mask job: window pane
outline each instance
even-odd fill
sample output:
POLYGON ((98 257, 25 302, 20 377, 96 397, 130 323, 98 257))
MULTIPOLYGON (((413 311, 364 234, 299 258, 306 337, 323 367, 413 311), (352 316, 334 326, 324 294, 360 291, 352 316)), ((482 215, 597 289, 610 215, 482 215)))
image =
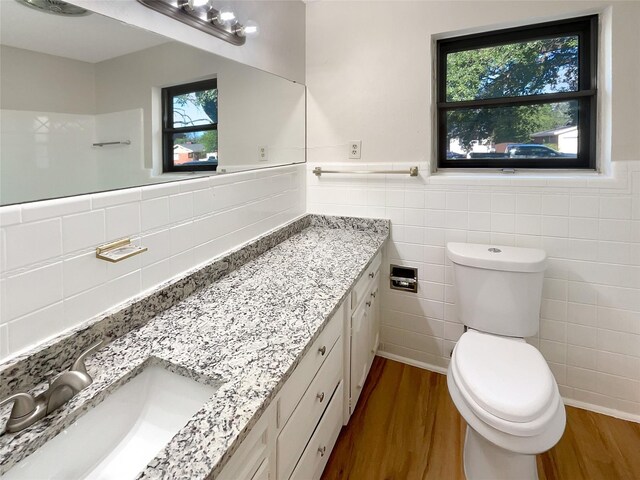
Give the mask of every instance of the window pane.
POLYGON ((578 57, 578 48, 579 44, 577 36, 564 36, 555 38, 537 40, 456 52, 447 54, 446 97, 447 102, 503 97, 577 91, 579 66, 578 57))
POLYGON ((569 101, 556 103, 520 106, 489 107, 473 109, 457 109, 446 112, 447 141, 447 159, 452 160, 464 158, 511 158, 516 160, 520 158, 576 158, 578 149, 578 101, 569 101))
POLYGON ((208 166, 215 170, 218 163, 218 134, 217 130, 209 130, 205 131, 175 134, 173 136, 173 165, 182 167, 203 166, 208 166))
POLYGON ((209 125, 217 123, 218 107, 218 93, 217 89, 208 89, 210 90, 197 91, 175 96, 173 98, 173 127, 178 128, 192 126, 196 126, 209 125))

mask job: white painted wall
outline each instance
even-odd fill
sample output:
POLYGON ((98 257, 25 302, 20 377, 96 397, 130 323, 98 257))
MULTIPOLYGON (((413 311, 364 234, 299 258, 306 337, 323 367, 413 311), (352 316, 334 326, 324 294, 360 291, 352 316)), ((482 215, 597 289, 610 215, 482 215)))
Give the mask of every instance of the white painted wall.
POLYGON ((281 78, 239 65, 234 64, 219 73, 218 79, 219 101, 219 167, 230 171, 284 164, 305 162, 306 117, 305 104, 305 89, 303 85, 286 82, 281 78), (266 161, 259 160, 259 149, 263 145, 267 150, 266 161))
POLYGON ((0 71, 0 104, 2 109, 41 111, 69 114, 86 114, 90 115, 95 113, 95 69, 93 64, 85 62, 4 45, 0 45, 0 57, 3 65, 0 71))
POLYGON ((525 1, 471 2, 338 1, 307 4, 308 167, 308 211, 320 213, 391 218, 393 239, 384 262, 418 266, 421 274, 418 295, 394 292, 384 285, 381 346, 383 354, 441 371, 448 365, 450 351, 463 330, 455 315, 451 268, 443 249, 448 240, 539 247, 547 250, 551 263, 546 273, 539 335, 529 341, 538 346, 548 361, 566 400, 640 421, 640 152, 637 141, 640 131, 640 92, 629 79, 639 78, 640 2, 529 2, 525 1), (610 175, 565 176, 428 175, 432 152, 432 35, 540 21, 562 15, 579 15, 605 9, 609 32, 603 36, 603 71, 601 76, 602 118, 603 167, 610 175), (422 176, 324 175, 317 179, 310 171, 316 166, 407 169, 412 165, 420 165, 422 176), (362 161, 347 161, 347 142, 362 139, 362 161), (386 28, 390 21, 398 23, 398 28, 386 28), (335 28, 336 18, 346 28, 335 28))

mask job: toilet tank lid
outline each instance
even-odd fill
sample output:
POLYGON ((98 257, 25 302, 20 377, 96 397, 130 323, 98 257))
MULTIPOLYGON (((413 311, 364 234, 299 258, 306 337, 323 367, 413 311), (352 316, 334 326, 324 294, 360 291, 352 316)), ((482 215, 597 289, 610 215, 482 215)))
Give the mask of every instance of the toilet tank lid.
POLYGON ((546 255, 545 251, 538 249, 504 246, 479 244, 449 242, 447 245, 447 251, 449 259, 454 263, 473 267, 504 271, 517 272, 523 272, 527 273, 544 271, 546 267, 546 255))

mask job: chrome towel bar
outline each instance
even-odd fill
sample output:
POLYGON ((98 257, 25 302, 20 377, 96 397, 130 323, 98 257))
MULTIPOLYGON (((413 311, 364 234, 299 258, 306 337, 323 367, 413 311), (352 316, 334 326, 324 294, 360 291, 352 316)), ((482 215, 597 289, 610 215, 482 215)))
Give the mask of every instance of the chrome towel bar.
POLYGON ((128 140, 123 140, 125 141, 121 141, 105 142, 93 143, 92 146, 97 147, 101 147, 109 145, 130 145, 132 141, 128 140))
POLYGON ((413 177, 418 176, 418 167, 414 166, 409 168, 408 170, 364 170, 360 171, 356 170, 323 170, 322 167, 315 167, 313 170, 313 174, 319 177, 323 174, 327 173, 348 174, 404 174, 404 175, 408 174, 413 177))

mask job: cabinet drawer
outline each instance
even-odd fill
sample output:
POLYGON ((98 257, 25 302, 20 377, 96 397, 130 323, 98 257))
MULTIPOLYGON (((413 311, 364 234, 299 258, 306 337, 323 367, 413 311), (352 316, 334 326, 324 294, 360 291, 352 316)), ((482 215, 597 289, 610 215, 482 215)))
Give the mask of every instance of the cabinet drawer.
MULTIPOLYGON (((342 304, 316 340, 309 351, 305 355, 283 387, 279 396, 278 405, 278 428, 282 428, 286 423, 314 377, 329 355, 340 336, 343 328, 344 316, 344 306, 342 304)), ((342 345, 340 342, 337 349, 342 350, 342 345)))
POLYGON ((277 464, 278 478, 285 479, 289 477, 323 413, 342 376, 342 361, 343 353, 341 348, 333 348, 326 361, 304 395, 294 412, 277 439, 277 464))
POLYGON ((369 284, 375 276, 381 265, 381 253, 378 253, 374 259, 356 283, 351 293, 351 303, 350 308, 352 313, 356 309, 358 305, 368 293, 369 284))
POLYGON ((316 480, 320 478, 342 427, 342 410, 343 384, 341 382, 332 399, 318 427, 314 433, 299 461, 291 477, 291 480, 316 480))

